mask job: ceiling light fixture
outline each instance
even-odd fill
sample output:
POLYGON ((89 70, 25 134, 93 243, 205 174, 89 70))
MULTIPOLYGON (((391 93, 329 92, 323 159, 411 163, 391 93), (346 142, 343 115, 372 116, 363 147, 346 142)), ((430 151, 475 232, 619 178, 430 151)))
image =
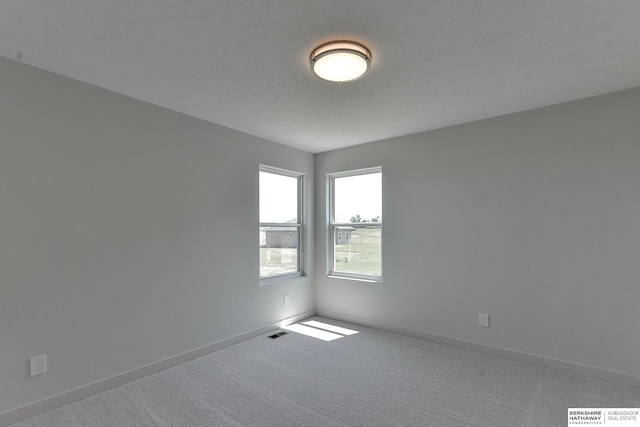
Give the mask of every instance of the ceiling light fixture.
POLYGON ((318 77, 324 80, 341 83, 358 79, 362 77, 370 68, 371 56, 370 51, 364 46, 358 43, 349 41, 334 41, 322 45, 313 50, 310 59, 311 68, 318 77))

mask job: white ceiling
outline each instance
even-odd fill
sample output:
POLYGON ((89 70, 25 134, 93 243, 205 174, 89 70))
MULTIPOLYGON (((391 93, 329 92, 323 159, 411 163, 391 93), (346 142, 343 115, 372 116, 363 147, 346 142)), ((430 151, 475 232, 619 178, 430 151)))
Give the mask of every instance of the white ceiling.
POLYGON ((634 0, 255 0, 4 0, 0 1, 0 55, 231 128, 315 153, 640 86, 640 1, 634 0), (307 58, 315 46, 334 39, 351 39, 367 45, 372 53, 372 70, 362 80, 339 85, 325 82, 312 75, 307 58))

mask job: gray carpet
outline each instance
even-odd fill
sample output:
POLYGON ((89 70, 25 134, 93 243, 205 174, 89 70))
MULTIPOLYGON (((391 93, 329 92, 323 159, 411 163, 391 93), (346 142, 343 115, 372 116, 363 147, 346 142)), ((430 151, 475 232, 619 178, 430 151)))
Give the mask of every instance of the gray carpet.
POLYGON ((171 426, 307 426, 320 427, 343 426, 444 426, 531 427, 567 425, 567 407, 640 407, 640 390, 432 343, 326 319, 315 318, 324 322, 357 330, 358 334, 327 342, 292 332, 274 340, 262 336, 95 396, 16 424, 11 427, 171 426))

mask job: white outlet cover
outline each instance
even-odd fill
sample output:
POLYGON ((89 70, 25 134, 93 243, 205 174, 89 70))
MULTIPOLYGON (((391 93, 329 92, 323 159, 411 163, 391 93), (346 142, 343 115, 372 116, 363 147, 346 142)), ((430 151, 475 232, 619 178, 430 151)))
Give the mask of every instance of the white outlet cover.
POLYGON ((283 304, 284 306, 288 306, 289 304, 289 296, 287 293, 285 296, 284 294, 283 300, 283 304))
POLYGON ((46 372, 46 355, 36 356, 37 357, 30 358, 30 375, 31 377, 42 374, 46 372))
POLYGON ((479 316, 479 322, 480 326, 487 327, 489 327, 489 315, 487 314, 480 313, 479 316))

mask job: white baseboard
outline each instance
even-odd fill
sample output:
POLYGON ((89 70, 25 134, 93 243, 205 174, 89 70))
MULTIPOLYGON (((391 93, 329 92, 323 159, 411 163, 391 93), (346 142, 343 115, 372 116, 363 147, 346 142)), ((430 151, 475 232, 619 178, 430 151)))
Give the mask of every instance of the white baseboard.
POLYGON ((444 336, 383 324, 368 320, 323 310, 316 309, 316 315, 324 317, 397 334, 459 348, 543 367, 593 378, 635 388, 640 388, 640 377, 580 364, 512 350, 444 336))
POLYGON ((109 390, 153 374, 204 356, 269 332, 279 328, 316 315, 314 309, 297 315, 229 338, 224 340, 201 347, 118 375, 62 393, 0 414, 0 427, 6 427, 14 423, 39 415, 43 413, 109 390))

